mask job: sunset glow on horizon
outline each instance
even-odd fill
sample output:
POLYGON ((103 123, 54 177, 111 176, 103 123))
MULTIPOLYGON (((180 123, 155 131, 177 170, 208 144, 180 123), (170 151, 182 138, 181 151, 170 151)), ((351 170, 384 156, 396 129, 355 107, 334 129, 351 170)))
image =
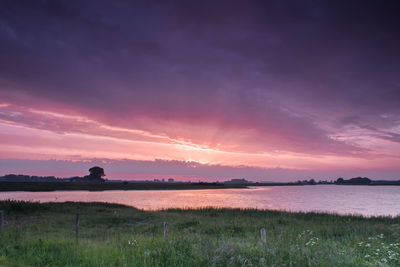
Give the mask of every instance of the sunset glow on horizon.
POLYGON ((292 181, 305 178, 334 179, 341 177, 367 176, 378 179, 400 179, 400 52, 399 27, 390 20, 397 15, 384 2, 360 6, 314 3, 291 9, 274 1, 268 3, 256 2, 244 6, 240 2, 230 5, 208 2, 192 4, 197 7, 150 1, 139 3, 99 1, 95 9, 87 2, 62 2, 27 4, 17 1, 5 1, 0 7, 0 174, 17 173, 64 176, 79 175, 94 163, 102 164, 109 178, 149 179, 174 177, 179 180, 223 180, 233 178, 244 178, 257 181, 292 181), (369 26, 367 30, 361 30, 367 21, 369 26), (360 15, 355 21, 354 11, 360 15))

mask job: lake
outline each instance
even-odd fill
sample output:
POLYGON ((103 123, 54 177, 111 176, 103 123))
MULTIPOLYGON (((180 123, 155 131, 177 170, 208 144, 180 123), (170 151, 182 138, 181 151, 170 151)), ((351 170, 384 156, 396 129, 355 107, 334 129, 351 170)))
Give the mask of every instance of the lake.
POLYGON ((301 211, 305 212, 314 211, 344 214, 357 214, 367 216, 382 215, 395 216, 400 215, 400 186, 351 186, 329 185, 319 185, 315 186, 285 186, 263 187, 252 187, 248 189, 220 189, 198 190, 148 190, 126 191, 103 191, 99 192, 77 191, 33 192, 0 192, 0 200, 10 199, 30 201, 49 202, 79 201, 84 202, 104 202, 124 204, 147 210, 154 210, 164 208, 186 208, 213 207, 251 208, 281 210, 286 211, 301 211))

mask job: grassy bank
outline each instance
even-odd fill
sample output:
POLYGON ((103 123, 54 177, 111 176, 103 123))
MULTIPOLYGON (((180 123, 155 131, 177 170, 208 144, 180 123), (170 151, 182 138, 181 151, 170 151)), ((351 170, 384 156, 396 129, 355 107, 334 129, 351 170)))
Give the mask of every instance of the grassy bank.
POLYGON ((56 203, 44 204, 9 201, 1 201, 0 210, 5 210, 5 226, 0 236, 0 266, 11 266, 159 266, 346 266, 400 266, 400 218, 368 218, 309 213, 289 213, 273 211, 226 209, 144 211, 129 207, 119 205, 96 203, 56 203), (75 215, 80 212, 80 237, 78 245, 75 241, 75 215), (163 238, 163 221, 169 222, 168 238, 163 238), (260 228, 266 228, 266 244, 260 242, 260 228))
POLYGON ((56 182, 0 182, 0 192, 15 191, 36 191, 40 192, 49 191, 66 191, 83 190, 94 191, 117 190, 186 190, 209 189, 243 188, 246 188, 246 185, 234 184, 212 183, 174 183, 154 182, 148 183, 144 182, 126 183, 90 183, 56 182))

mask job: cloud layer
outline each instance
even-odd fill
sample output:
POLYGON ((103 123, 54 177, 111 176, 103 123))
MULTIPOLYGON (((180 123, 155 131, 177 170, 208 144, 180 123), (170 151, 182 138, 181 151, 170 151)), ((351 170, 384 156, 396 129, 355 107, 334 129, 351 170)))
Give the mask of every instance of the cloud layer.
POLYGON ((20 158, 60 158, 75 154, 84 158, 109 156, 109 158, 190 160, 239 165, 317 169, 340 165, 344 159, 352 161, 352 168, 363 169, 366 161, 373 168, 394 168, 400 164, 400 52, 400 25, 394 2, 364 1, 360 4, 343 1, 332 3, 265 1, 238 2, 218 1, 203 1, 194 3, 154 1, 132 3, 128 1, 34 1, 2 1, 0 7, 0 125, 3 129, 1 146, 3 157, 7 154, 20 158), (23 134, 21 128, 44 132, 29 142, 23 134))

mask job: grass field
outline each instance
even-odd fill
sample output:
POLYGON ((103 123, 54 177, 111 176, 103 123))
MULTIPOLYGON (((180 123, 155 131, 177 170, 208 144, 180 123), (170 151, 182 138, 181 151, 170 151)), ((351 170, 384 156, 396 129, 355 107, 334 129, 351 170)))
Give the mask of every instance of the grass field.
POLYGON ((0 237, 0 266, 7 266, 400 266, 400 218, 379 217, 369 218, 311 213, 291 213, 272 211, 206 208, 195 210, 183 210, 173 209, 158 211, 145 211, 120 205, 97 203, 54 203, 42 204, 27 202, 1 201, 0 209, 5 211, 5 222, 0 237), (75 239, 75 215, 80 212, 80 236, 78 244, 75 239), (163 235, 163 221, 169 222, 169 231, 166 240, 163 235), (260 241, 260 228, 266 228, 266 244, 260 241))

